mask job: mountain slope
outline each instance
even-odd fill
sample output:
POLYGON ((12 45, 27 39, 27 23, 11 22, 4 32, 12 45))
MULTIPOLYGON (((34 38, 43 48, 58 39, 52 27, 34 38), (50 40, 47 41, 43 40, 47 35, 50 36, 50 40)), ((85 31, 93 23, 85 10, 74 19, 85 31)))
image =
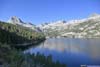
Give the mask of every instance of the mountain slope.
POLYGON ((44 32, 47 37, 55 37, 60 36, 69 37, 84 38, 93 38, 100 37, 100 15, 98 14, 94 14, 89 17, 84 19, 78 20, 63 21, 59 21, 47 24, 43 24, 39 26, 43 32, 44 32))
POLYGON ((5 44, 10 44, 16 46, 18 46, 18 44, 23 44, 24 47, 25 45, 25 43, 33 43, 34 44, 39 42, 45 40, 45 35, 44 37, 43 33, 37 32, 28 28, 18 25, 14 25, 9 23, 3 22, 0 21, 0 43, 4 44, 7 43, 5 44))

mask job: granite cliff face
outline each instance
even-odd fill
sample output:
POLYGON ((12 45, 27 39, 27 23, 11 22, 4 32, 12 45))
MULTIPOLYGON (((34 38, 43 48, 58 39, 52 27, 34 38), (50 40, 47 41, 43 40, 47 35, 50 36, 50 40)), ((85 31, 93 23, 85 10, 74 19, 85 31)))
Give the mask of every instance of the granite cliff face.
POLYGON ((14 16, 10 18, 8 22, 15 25, 21 25, 21 26, 29 28, 37 32, 41 32, 41 30, 33 24, 30 22, 24 22, 19 18, 15 16, 14 16))
POLYGON ((47 23, 39 25, 39 28, 44 32, 47 37, 62 37, 60 36, 66 37, 81 38, 96 38, 100 37, 100 15, 98 14, 94 14, 92 15, 87 18, 82 19, 78 20, 63 21, 59 21, 50 23, 47 23))

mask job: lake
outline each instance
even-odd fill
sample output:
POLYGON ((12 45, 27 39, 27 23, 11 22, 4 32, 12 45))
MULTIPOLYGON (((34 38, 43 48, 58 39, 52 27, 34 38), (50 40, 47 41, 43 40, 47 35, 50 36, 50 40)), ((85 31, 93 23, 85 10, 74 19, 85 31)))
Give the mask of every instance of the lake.
POLYGON ((53 61, 57 61, 57 60, 62 63, 64 63, 69 67, 80 67, 82 65, 100 65, 100 39, 87 39, 83 38, 85 39, 73 38, 49 38, 45 40, 46 41, 37 46, 29 48, 30 49, 25 50, 26 54, 28 52, 32 54, 33 53, 34 53, 41 52, 39 53, 46 55, 44 56, 52 55, 53 59, 53 61))

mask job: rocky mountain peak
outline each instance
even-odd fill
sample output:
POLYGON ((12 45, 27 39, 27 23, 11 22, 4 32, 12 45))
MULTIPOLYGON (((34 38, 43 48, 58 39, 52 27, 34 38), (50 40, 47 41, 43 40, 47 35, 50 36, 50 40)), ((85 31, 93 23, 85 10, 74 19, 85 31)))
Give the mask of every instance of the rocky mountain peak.
POLYGON ((21 19, 15 16, 12 16, 9 21, 11 23, 16 24, 20 24, 24 23, 21 19))
POLYGON ((12 16, 8 22, 15 25, 20 25, 27 28, 31 29, 35 31, 40 32, 40 31, 35 25, 30 22, 24 22, 19 18, 15 16, 12 16))

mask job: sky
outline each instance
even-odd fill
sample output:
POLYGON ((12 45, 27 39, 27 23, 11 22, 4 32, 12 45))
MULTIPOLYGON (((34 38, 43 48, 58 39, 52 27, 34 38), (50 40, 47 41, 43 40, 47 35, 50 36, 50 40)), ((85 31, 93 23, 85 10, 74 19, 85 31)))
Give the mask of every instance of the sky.
POLYGON ((48 22, 52 22, 60 20, 69 20, 80 19, 85 18, 94 13, 100 14, 100 0, 0 0, 0 20, 7 21, 8 21, 10 17, 15 16, 19 17, 20 18, 24 21, 26 22, 30 22, 37 25, 43 23, 48 22))

